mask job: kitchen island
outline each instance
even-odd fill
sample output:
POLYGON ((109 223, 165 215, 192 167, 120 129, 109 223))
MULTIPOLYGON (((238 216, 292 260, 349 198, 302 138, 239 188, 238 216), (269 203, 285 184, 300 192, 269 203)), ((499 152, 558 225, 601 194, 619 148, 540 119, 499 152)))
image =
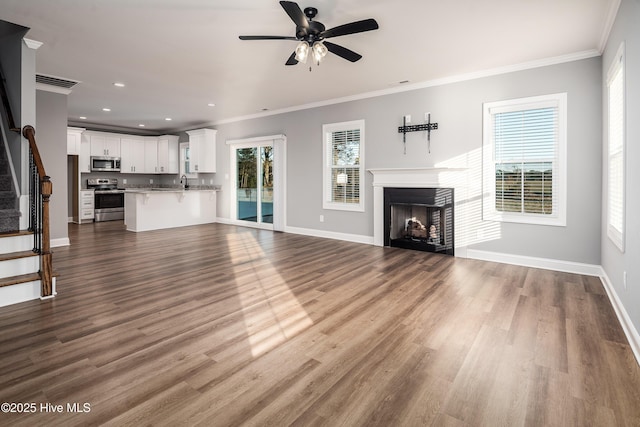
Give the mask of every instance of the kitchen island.
POLYGON ((125 191, 125 216, 124 221, 127 230, 137 232, 211 223, 216 222, 216 194, 219 189, 190 189, 186 190, 171 188, 150 188, 145 189, 129 189, 125 191))

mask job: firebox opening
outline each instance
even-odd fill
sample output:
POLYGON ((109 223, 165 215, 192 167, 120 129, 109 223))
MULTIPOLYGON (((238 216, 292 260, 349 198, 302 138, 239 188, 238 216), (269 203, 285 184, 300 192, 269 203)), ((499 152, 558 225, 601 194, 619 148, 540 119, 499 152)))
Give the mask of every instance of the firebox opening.
POLYGON ((385 246, 398 247, 454 255, 453 234, 453 189, 449 188, 385 188, 385 246))

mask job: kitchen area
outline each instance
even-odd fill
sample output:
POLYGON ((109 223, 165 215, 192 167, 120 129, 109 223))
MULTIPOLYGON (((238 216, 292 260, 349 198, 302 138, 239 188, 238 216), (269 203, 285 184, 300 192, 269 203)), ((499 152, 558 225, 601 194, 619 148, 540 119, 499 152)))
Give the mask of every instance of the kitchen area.
POLYGON ((212 129, 198 129, 187 131, 188 141, 180 141, 177 135, 146 136, 89 130, 77 127, 67 127, 68 221, 79 224, 107 221, 123 221, 127 230, 135 232, 216 222, 216 196, 221 187, 213 185, 213 178, 216 171, 216 131, 212 129))

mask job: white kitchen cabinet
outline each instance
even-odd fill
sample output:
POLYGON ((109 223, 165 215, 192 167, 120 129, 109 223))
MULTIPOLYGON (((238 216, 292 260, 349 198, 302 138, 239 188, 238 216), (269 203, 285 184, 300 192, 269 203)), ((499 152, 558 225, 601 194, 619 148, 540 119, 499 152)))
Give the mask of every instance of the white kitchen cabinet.
POLYGON ((158 164, 158 139, 155 137, 144 137, 144 167, 145 173, 152 174, 159 173, 158 164))
POLYGON ((94 218, 95 209, 94 200, 94 190, 81 190, 80 193, 79 221, 80 223, 92 221, 94 218))
POLYGON ((91 172, 90 163, 91 150, 90 149, 90 140, 88 135, 82 134, 81 138, 81 142, 79 160, 79 169, 81 173, 87 173, 91 172))
POLYGON ((121 173, 145 173, 145 140, 141 137, 124 135, 121 139, 121 173))
POLYGON ((179 173, 179 147, 178 136, 170 135, 163 135, 158 138, 158 172, 166 174, 175 174, 179 173))
POLYGON ((211 129, 197 129, 195 130, 187 131, 189 138, 189 147, 191 171, 195 172, 216 173, 216 136, 217 130, 211 129))
POLYGON ((67 127, 67 155, 80 155, 81 149, 81 144, 82 134, 85 129, 83 128, 67 127))
POLYGON ((121 141, 119 135, 99 132, 91 133, 89 134, 91 145, 91 156, 98 156, 121 157, 121 152, 120 145, 121 141))

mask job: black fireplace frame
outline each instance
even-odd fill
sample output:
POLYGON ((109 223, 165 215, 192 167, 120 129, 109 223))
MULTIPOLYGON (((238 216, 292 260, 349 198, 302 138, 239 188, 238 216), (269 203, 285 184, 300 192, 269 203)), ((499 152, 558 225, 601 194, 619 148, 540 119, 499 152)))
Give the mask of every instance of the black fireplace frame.
POLYGON ((454 189, 446 187, 426 188, 384 187, 384 246, 397 247, 422 251, 440 253, 454 256, 454 189), (444 214, 445 222, 444 230, 439 230, 445 235, 440 243, 429 242, 425 239, 391 239, 390 234, 392 224, 391 211, 392 205, 413 205, 436 209, 444 214))

